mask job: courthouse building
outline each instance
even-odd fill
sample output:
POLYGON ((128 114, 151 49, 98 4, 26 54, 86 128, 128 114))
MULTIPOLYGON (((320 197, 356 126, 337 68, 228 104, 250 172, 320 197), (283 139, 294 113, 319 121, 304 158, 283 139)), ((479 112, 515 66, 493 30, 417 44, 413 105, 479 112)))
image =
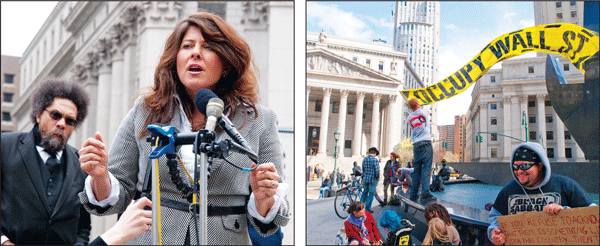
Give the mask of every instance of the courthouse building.
MULTIPOLYGON (((490 70, 478 80, 472 93, 472 102, 466 115, 465 130, 465 161, 497 162, 499 161, 508 162, 513 149, 520 142, 497 134, 507 135, 523 140, 527 140, 540 143, 546 148, 549 161, 566 162, 579 162, 586 161, 584 154, 554 110, 548 97, 545 74, 546 53, 538 53, 536 58, 515 58, 502 62, 502 68, 490 70), (482 134, 483 141, 478 143, 474 140, 478 132, 488 132, 493 134, 482 134), (525 129, 525 122, 529 129, 525 129)), ((590 5, 588 14, 584 15, 584 1, 559 1, 545 2, 533 2, 535 25, 539 25, 555 23, 570 23, 583 26, 586 16, 595 19, 591 23, 598 22, 598 8, 590 5)), ((565 74, 568 84, 584 83, 583 73, 577 69, 566 58, 553 54, 559 61, 565 74)))
MULTIPOLYGON (((406 121, 410 110, 405 99, 399 94, 401 90, 425 87, 419 76, 406 60, 406 53, 395 51, 392 46, 381 42, 371 42, 334 36, 323 33, 307 32, 307 55, 306 59, 307 79, 306 99, 307 103, 307 153, 321 157, 332 156, 335 143, 334 134, 336 130, 340 133, 339 142, 341 163, 346 163, 345 168, 350 169, 352 161, 360 161, 370 147, 377 147, 382 157, 386 157, 403 138, 412 136, 412 131, 406 121)), ((325 164, 325 170, 333 170, 333 163, 329 168, 327 159, 316 158, 325 164)), ((308 160, 310 166, 312 160, 308 160)))
MULTIPOLYGON (((509 162, 512 151, 521 141, 497 135, 501 134, 524 140, 541 143, 546 149, 549 161, 564 162, 585 161, 584 154, 554 110, 548 97, 545 74, 546 57, 529 58, 513 59, 502 62, 502 69, 491 69, 476 82, 472 94, 472 102, 466 115, 466 138, 465 161, 482 162, 509 162), (482 132, 482 142, 475 142, 478 132, 482 132), (525 129, 525 121, 527 124, 528 130, 525 129)), ((557 56, 569 84, 584 83, 583 73, 576 68, 565 58, 557 56)))
MULTIPOLYGON (((278 117, 280 137, 285 155, 284 180, 293 187, 293 109, 293 45, 293 2, 273 2, 239 1, 230 2, 202 1, 143 1, 132 2, 110 1, 91 1, 81 2, 72 1, 58 3, 21 57, 20 76, 20 98, 11 111, 16 124, 16 131, 30 131, 33 126, 29 117, 31 107, 29 99, 35 88, 48 77, 78 80, 90 94, 91 102, 87 118, 71 136, 69 144, 79 149, 85 139, 92 137, 99 131, 109 148, 115 137, 116 131, 138 95, 154 84, 154 73, 167 38, 178 21, 201 9, 220 15, 240 33, 248 42, 260 73, 259 81, 260 103, 274 110, 278 117)), ((97 236, 113 225, 116 218, 93 217, 92 236, 97 236)))

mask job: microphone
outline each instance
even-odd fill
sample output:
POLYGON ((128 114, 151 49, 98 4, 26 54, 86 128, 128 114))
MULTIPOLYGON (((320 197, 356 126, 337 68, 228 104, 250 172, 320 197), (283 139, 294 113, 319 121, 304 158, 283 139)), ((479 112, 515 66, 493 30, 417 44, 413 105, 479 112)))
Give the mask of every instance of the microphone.
POLYGON ((207 89, 202 89, 196 94, 195 99, 195 104, 201 113, 207 117, 206 122, 205 129, 210 131, 214 131, 216 126, 217 119, 221 118, 224 107, 223 108, 224 102, 220 99, 211 91, 207 89))
MULTIPOLYGON (((222 111, 217 118, 217 122, 221 127, 233 140, 244 148, 248 151, 252 152, 252 148, 250 147, 248 143, 233 125, 233 124, 227 117, 222 115, 222 111)), ((196 94, 195 99, 195 104, 199 111, 205 115, 210 111, 208 109, 210 101, 216 98, 219 101, 211 101, 216 103, 218 102, 222 103, 219 105, 221 109, 223 108, 223 101, 218 98, 216 94, 208 89, 202 89, 196 94)), ((208 120, 207 125, 208 127, 208 120)))

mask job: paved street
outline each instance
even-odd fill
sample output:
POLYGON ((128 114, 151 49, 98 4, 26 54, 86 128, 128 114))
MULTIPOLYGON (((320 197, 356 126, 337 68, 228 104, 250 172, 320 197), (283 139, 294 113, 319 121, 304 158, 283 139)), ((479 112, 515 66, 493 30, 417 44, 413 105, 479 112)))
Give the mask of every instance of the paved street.
MULTIPOLYGON (((309 181, 307 185, 307 203, 306 214, 307 218, 306 227, 306 245, 331 245, 336 243, 336 236, 345 219, 340 219, 336 214, 334 207, 334 201, 335 197, 323 198, 318 198, 319 193, 320 181, 309 181)), ((379 225, 379 218, 388 207, 381 207, 375 198, 372 205, 373 215, 378 225, 379 225)), ((387 233, 379 226, 380 233, 384 239, 387 233)))

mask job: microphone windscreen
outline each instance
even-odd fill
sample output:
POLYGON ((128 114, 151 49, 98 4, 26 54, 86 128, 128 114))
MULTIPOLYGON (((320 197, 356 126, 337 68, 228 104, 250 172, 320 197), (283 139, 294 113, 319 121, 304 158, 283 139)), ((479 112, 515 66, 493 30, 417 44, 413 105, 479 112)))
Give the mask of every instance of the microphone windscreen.
POLYGON ((207 104, 208 104, 210 99, 213 98, 218 98, 216 94, 210 90, 208 89, 202 89, 196 93, 195 98, 195 105, 200 112, 204 115, 207 116, 206 112, 207 104))

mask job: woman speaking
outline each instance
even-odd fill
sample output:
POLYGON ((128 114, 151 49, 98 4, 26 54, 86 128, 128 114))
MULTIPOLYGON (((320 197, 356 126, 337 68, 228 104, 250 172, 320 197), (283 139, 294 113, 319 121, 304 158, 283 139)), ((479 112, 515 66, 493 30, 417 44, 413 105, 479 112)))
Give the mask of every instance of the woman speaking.
MULTIPOLYGON (((89 174, 86 183, 86 189, 80 195, 83 204, 90 213, 101 216, 123 212, 128 204, 142 189, 149 159, 152 146, 145 140, 150 135, 146 127, 157 123, 174 126, 182 132, 196 132, 204 127, 207 118, 195 107, 194 99, 197 92, 206 88, 211 90, 224 101, 223 117, 228 117, 258 155, 260 163, 254 163, 244 155, 233 152, 226 160, 239 166, 250 167, 261 164, 251 172, 242 171, 216 157, 210 167, 210 176, 207 182, 208 197, 207 244, 250 244, 247 227, 252 225, 261 236, 270 236, 290 220, 289 204, 285 196, 288 186, 280 180, 283 159, 274 112, 258 104, 258 87, 254 64, 248 44, 234 29, 221 18, 213 14, 201 12, 192 15, 179 22, 167 40, 154 75, 154 84, 150 92, 139 97, 120 125, 109 153, 99 133, 85 141, 80 152, 81 168, 89 174)), ((193 215, 188 209, 189 201, 170 179, 166 159, 162 156, 159 160, 162 221, 162 244, 198 244, 193 215)), ((186 169, 193 173, 195 163, 191 145, 182 145, 177 154, 183 165, 178 165, 178 173, 186 185, 191 186, 186 169)), ((151 244, 151 232, 147 231, 131 241, 130 244, 151 244)), ((217 131, 215 141, 230 139, 223 131, 217 131)))

